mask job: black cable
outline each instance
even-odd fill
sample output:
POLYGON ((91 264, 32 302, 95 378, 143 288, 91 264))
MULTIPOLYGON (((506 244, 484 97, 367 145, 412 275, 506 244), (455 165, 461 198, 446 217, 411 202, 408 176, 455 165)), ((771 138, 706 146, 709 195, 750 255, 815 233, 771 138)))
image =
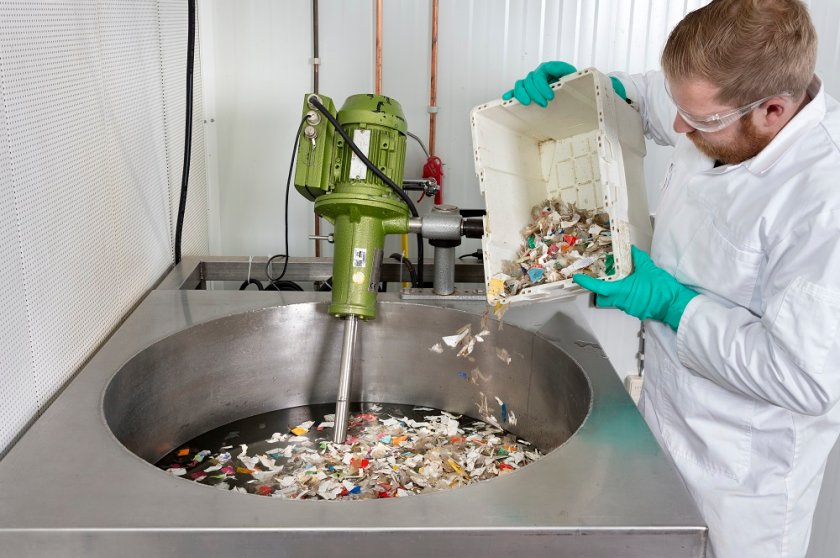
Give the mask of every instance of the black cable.
POLYGON ((417 272, 417 276, 419 288, 422 288, 423 284, 424 262, 423 263, 424 255, 424 245, 422 235, 418 232, 416 236, 417 240, 418 261, 417 272))
POLYGON ((181 259, 182 232, 186 206, 191 153, 193 112, 193 80, 195 37, 195 0, 188 0, 188 36, 186 82, 186 114, 184 155, 179 206, 176 225, 175 244, 175 264, 180 263, 181 259))
POLYGON ((242 282, 238 290, 245 290, 252 284, 257 286, 257 290, 261 291, 264 290, 262 284, 259 280, 252 278, 242 282))
POLYGON ((410 260, 399 253, 394 253, 389 256, 393 260, 399 261, 405 266, 408 272, 411 279, 412 285, 416 288, 420 288, 423 286, 419 283, 415 269, 413 265, 410 260))
POLYGON ((271 256, 266 263, 265 272, 271 284, 281 280, 286 273, 289 257, 289 196, 292 177, 301 132, 306 121, 306 116, 301 121, 297 131, 292 151, 292 155, 285 193, 285 234, 285 253, 271 256), (284 257, 282 273, 276 277, 271 276, 271 266, 275 258, 284 257))
POLYGON ((471 257, 476 258, 479 262, 483 262, 483 253, 482 249, 479 249, 474 252, 468 254, 464 254, 458 257, 459 260, 462 260, 466 258, 471 257))
MULTIPOLYGON (((413 217, 419 217, 416 207, 410 197, 395 183, 367 158, 364 154, 352 140, 337 120, 313 94, 307 99, 310 104, 319 110, 341 136, 356 155, 371 171, 376 176, 396 193, 408 207, 413 217)), ((423 280, 423 242, 422 235, 418 233, 417 238, 418 262, 418 280, 422 286, 423 280)))
POLYGON ((304 289, 298 284, 294 282, 290 281, 275 281, 268 285, 265 289, 267 291, 304 291, 304 289))

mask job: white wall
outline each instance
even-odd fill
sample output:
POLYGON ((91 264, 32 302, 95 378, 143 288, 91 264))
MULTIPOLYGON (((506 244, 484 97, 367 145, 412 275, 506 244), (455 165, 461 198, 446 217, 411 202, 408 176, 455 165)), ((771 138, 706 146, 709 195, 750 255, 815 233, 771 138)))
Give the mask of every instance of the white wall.
MULTIPOLYGON (((282 251, 284 237, 282 216, 284 190, 296 127, 299 121, 304 93, 311 91, 311 1, 278 2, 270 0, 201 0, 204 34, 203 50, 214 68, 214 80, 205 82, 209 125, 211 176, 217 176, 221 214, 219 252, 230 255, 264 255, 282 251)), ((463 207, 483 207, 472 162, 468 109, 499 95, 542 60, 568 59, 581 67, 594 66, 604 70, 640 71, 655 66, 668 31, 685 13, 703 3, 695 0, 678 3, 662 1, 576 1, 444 0, 440 2, 437 154, 445 161, 445 201, 463 207), (651 39, 639 42, 640 34, 651 39)), ((430 1, 405 0, 383 3, 383 93, 401 101, 411 131, 428 141, 428 112, 430 68, 430 1)), ((374 91, 374 2, 370 0, 320 0, 320 91, 340 104, 351 94, 374 91)), ((313 243, 305 238, 314 228, 312 205, 294 192, 291 196, 290 241, 292 255, 314 255, 313 243)), ((417 146, 409 140, 406 177, 419 177, 424 156, 417 146)), ((473 251, 478 244, 465 244, 464 251, 473 251)))
MULTIPOLYGON (((174 225, 179 193, 184 136, 186 33, 186 2, 179 0, 70 0, 60 1, 0 2, 0 284, 0 424, 0 457, 172 264, 174 225)), ((197 94, 191 188, 184 238, 184 254, 207 253, 207 213, 200 85, 197 94)), ((199 64, 195 79, 201 80, 199 64)))

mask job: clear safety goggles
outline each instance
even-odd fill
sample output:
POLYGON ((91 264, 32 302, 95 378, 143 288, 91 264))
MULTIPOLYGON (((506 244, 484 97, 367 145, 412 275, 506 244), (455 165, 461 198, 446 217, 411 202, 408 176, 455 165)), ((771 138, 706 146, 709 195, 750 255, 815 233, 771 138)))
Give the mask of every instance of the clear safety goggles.
POLYGON ((723 113, 717 113, 705 116, 696 116, 686 111, 676 103, 671 94, 669 86, 666 79, 665 86, 666 91, 677 109, 677 111, 681 117, 688 125, 697 130, 703 132, 714 132, 719 131, 731 125, 745 115, 748 114, 773 97, 782 96, 789 96, 790 94, 785 92, 780 94, 768 96, 752 103, 723 113))

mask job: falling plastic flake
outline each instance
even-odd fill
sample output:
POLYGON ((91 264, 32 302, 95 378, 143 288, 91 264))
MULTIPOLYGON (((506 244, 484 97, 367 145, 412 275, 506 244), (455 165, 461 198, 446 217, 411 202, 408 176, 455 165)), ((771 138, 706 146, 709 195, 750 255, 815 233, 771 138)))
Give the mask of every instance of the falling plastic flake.
MULTIPOLYGON (((482 328, 480 332, 474 335, 472 333, 472 324, 467 324, 460 329, 456 334, 442 337, 442 339, 447 346, 457 350, 457 356, 466 358, 473 360, 470 356, 475 349, 477 343, 484 343, 491 332, 484 328, 482 322, 482 328)), ((442 346, 438 343, 429 350, 441 354, 444 350, 442 346)))
MULTIPOLYGON (((295 428, 308 428, 307 436, 292 436, 276 447, 270 447, 263 453, 248 455, 248 445, 240 444, 241 452, 235 457, 224 451, 201 450, 202 462, 191 460, 188 467, 180 462, 190 459, 193 449, 186 456, 176 451, 168 459, 175 460, 163 468, 172 474, 225 490, 292 499, 313 499, 334 500, 402 497, 468 485, 517 469, 541 457, 540 453, 502 430, 484 394, 481 414, 493 419, 490 424, 426 407, 417 407, 412 410, 414 418, 405 415, 396 407, 367 406, 364 413, 352 413, 349 419, 348 438, 345 444, 333 444, 331 434, 313 429, 314 422, 302 423, 295 428)), ((327 415, 318 427, 332 423, 333 415, 327 415)), ((506 409, 505 403, 495 397, 502 409, 506 409)))
POLYGON ((514 261, 505 261, 502 270, 489 279, 488 288, 489 299, 498 300, 516 295, 526 288, 542 284, 568 280, 577 272, 596 277, 611 275, 612 241, 608 214, 579 209, 558 199, 551 199, 534 206, 531 211, 532 221, 522 232, 523 242, 514 261))
POLYGON ((509 365, 512 360, 508 351, 504 348, 496 347, 496 353, 497 357, 504 362, 509 365))

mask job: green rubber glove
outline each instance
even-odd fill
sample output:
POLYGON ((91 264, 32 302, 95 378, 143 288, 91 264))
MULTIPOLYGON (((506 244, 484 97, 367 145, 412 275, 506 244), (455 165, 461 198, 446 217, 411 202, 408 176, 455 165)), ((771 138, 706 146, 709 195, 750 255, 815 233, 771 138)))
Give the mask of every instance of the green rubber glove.
MULTIPOLYGON (((536 69, 528 73, 525 78, 516 81, 514 88, 502 94, 502 100, 508 100, 514 97, 523 105, 529 105, 532 101, 540 106, 545 107, 555 97, 550 85, 565 76, 575 73, 576 69, 573 65, 560 61, 553 61, 540 64, 536 69)), ((616 78, 611 76, 614 91, 625 101, 627 100, 625 86, 616 78)))
POLYGON ((597 279, 581 274, 576 274, 573 278, 574 282, 583 287, 596 293, 596 305, 600 307, 616 307, 641 320, 652 319, 667 323, 675 332, 688 303, 699 294, 678 282, 671 274, 655 265, 648 254, 632 245, 633 273, 623 279, 610 282, 597 279))

